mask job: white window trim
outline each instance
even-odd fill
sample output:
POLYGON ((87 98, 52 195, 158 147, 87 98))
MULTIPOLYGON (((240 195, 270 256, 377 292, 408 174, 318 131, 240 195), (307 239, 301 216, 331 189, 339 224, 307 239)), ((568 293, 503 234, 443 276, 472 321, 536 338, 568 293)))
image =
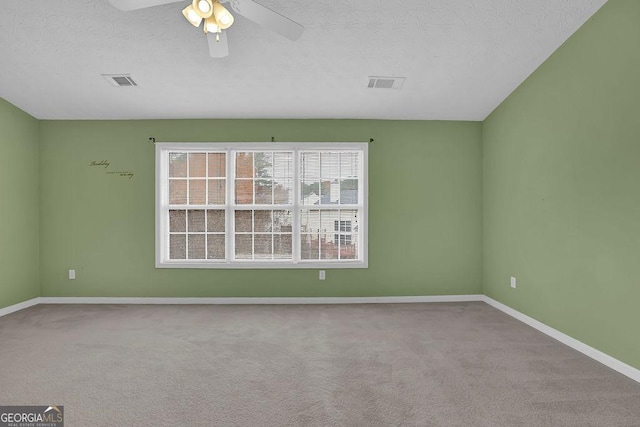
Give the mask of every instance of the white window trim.
MULTIPOLYGON (((155 205, 156 249, 156 268, 237 269, 333 269, 368 268, 368 143, 315 143, 311 142, 293 143, 257 143, 253 142, 231 143, 192 143, 166 142, 156 144, 156 160, 155 179, 156 201, 155 205), (161 182, 168 182, 168 152, 181 150, 212 151, 254 151, 289 150, 294 151, 294 195, 292 240, 293 260, 280 261, 274 260, 263 261, 247 260, 214 260, 200 261, 189 260, 181 261, 168 259, 168 251, 168 215, 163 214, 168 207, 168 191, 163 191, 161 182), (358 234, 360 260, 299 260, 300 225, 299 221, 300 209, 305 207, 299 203, 299 151, 310 151, 323 150, 335 150, 339 151, 362 150, 363 154, 361 165, 361 199, 358 204, 362 214, 358 221, 361 230, 358 234)), ((225 242, 227 255, 232 248, 229 236, 233 236, 231 220, 232 180, 229 176, 235 169, 231 155, 227 155, 227 172, 226 237, 225 242)), ((345 209, 354 205, 345 205, 345 209)), ((343 209, 342 204, 336 208, 343 209)))

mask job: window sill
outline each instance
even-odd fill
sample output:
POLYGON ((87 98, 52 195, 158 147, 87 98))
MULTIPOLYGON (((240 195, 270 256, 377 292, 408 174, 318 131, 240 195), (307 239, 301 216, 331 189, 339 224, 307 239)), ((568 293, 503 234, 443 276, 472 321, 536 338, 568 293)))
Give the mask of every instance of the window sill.
POLYGON ((293 263, 289 262, 256 262, 252 261, 216 262, 195 262, 191 261, 187 262, 171 261, 156 262, 156 268, 161 269, 256 269, 349 269, 360 268, 365 269, 369 267, 366 261, 355 260, 353 261, 327 262, 317 262, 313 261, 293 263))

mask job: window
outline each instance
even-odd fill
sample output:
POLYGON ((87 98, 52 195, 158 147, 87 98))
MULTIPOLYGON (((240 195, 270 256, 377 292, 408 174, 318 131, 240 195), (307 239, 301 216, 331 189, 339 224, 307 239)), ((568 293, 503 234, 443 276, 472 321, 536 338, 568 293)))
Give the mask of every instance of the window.
POLYGON ((367 268, 367 143, 300 144, 228 143, 158 143, 156 149, 156 267, 176 268, 367 268))
POLYGON ((334 221, 334 230, 337 232, 342 232, 339 234, 334 234, 334 241, 339 242, 340 246, 347 246, 351 245, 351 221, 344 221, 334 221), (347 232, 349 234, 343 234, 347 232))

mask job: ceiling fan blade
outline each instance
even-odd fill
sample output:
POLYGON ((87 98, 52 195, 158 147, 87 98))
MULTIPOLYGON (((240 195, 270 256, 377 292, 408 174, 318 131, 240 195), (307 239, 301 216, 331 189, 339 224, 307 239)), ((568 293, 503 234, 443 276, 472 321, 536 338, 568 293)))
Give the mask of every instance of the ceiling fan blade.
POLYGON ((112 5, 117 8, 124 11, 128 11, 151 7, 183 1, 184 0, 109 0, 112 5))
POLYGON ((226 31, 219 33, 213 33, 211 32, 207 33, 207 37, 210 55, 211 57, 216 58, 220 58, 228 56, 229 52, 227 39, 227 35, 226 31), (217 35, 219 36, 219 40, 217 40, 217 35))
POLYGON ((230 5, 237 13, 254 22, 270 30, 278 33, 291 40, 297 40, 302 34, 304 30, 303 26, 276 12, 251 0, 231 0, 230 5))

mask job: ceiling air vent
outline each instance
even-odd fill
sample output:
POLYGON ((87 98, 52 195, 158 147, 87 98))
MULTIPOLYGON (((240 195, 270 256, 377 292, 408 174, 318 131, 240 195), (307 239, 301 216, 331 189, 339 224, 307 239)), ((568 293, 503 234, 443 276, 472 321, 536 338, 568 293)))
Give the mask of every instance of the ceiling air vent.
POLYGON ((129 74, 101 74, 108 82, 114 86, 119 87, 133 87, 138 85, 132 78, 129 74))
POLYGON ((368 76, 368 88, 375 89, 401 89, 403 85, 406 78, 404 77, 390 77, 372 76, 368 76))

